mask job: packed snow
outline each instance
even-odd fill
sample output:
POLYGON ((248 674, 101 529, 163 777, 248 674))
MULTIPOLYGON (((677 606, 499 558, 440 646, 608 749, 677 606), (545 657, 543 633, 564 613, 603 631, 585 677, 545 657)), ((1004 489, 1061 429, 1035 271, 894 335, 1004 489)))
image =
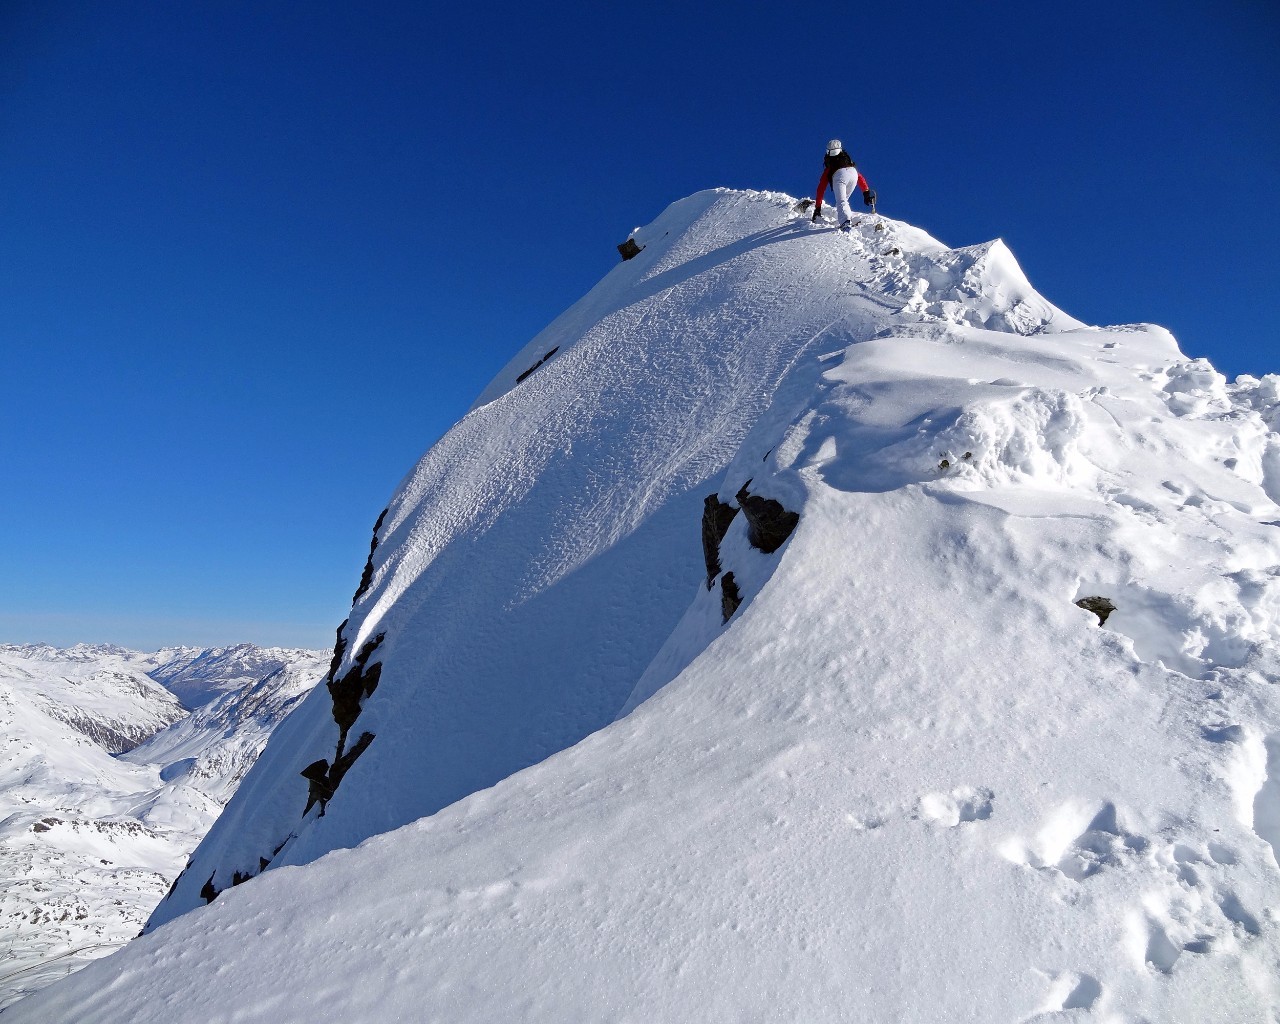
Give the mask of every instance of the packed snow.
POLYGON ((176 656, 192 659, 201 652, 175 649, 146 654, 108 645, 85 645, 59 650, 46 645, 0 646, 0 879, 0 1007, 46 985, 135 937, 264 745, 272 728, 323 674, 327 656, 294 651, 286 664, 263 658, 276 671, 238 692, 231 691, 191 715, 153 675, 176 656))
POLYGON ((1280 377, 1226 379, 1156 326, 1086 327, 1037 295, 1003 242, 951 250, 908 224, 868 215, 849 234, 811 223, 789 196, 716 190, 682 200, 634 235, 642 249, 527 345, 393 495, 332 676, 381 665, 350 732, 373 736, 329 800, 308 810, 307 764, 335 756, 339 729, 330 692, 318 686, 277 731, 142 939, 5 1012, 15 1022, 317 1021, 1126 1021, 1269 1022, 1280 1018, 1280 377), (709 582, 699 538, 705 497, 737 506, 749 492, 799 515, 795 532, 770 554, 752 545, 746 511, 728 523, 709 582))

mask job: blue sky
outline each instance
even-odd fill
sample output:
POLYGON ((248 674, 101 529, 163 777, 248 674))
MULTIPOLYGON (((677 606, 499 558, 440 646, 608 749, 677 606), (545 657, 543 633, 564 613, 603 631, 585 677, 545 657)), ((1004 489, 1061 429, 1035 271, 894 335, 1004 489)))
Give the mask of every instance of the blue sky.
POLYGON ((7 385, 0 413, 0 642, 107 640, 140 647, 249 641, 328 647, 360 575, 372 524, 399 479, 527 340, 616 262, 614 246, 676 198, 716 185, 812 193, 826 138, 841 136, 881 196, 882 209, 958 246, 1003 236, 1045 296, 1090 323, 1160 322, 1226 374, 1280 372, 1276 241, 1280 224, 1280 13, 1273 2, 888 4, 839 7, 690 3, 517 5, 78 2, 9 1, 0 13, 0 357, 7 385))

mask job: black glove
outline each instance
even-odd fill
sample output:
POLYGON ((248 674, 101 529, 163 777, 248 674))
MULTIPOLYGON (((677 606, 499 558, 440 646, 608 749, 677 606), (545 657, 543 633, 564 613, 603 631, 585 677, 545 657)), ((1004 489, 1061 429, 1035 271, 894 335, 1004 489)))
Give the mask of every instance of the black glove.
POLYGON ((821 206, 815 208, 812 219, 813 222, 818 222, 821 218, 821 206))
POLYGON ((868 207, 873 207, 877 199, 877 195, 875 191, 871 189, 868 189, 863 192, 864 205, 868 207))

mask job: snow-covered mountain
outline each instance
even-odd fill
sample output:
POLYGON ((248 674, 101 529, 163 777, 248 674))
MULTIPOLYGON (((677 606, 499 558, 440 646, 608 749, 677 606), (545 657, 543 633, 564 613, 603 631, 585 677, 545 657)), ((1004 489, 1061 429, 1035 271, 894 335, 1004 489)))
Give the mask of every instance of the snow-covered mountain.
POLYGON ((181 781, 206 794, 221 806, 226 803, 257 758, 272 731, 325 674, 330 657, 318 652, 289 651, 290 662, 237 689, 224 692, 124 756, 125 761, 164 766, 163 778, 168 782, 181 781))
POLYGON ((170 661, 170 651, 144 654, 109 645, 82 645, 62 651, 45 645, 0 646, 0 879, 0 1006, 39 988, 135 936, 266 741, 271 729, 322 675, 327 657, 307 651, 239 692, 229 692, 192 715, 145 671, 170 661))
POLYGON ((62 658, 57 650, 46 645, 0 646, 0 685, 19 690, 47 716, 65 724, 112 754, 128 750, 188 713, 176 697, 139 667, 133 653, 110 645, 92 646, 83 644, 67 650, 62 658))
POLYGON ((786 195, 714 190, 679 201, 634 236, 642 248, 532 341, 402 483, 375 528, 373 550, 327 677, 277 730, 140 940, 7 1011, 17 1021, 155 1022, 186 1019, 382 1021, 1273 1021, 1280 999, 1280 377, 1225 379, 1155 326, 1085 327, 1037 295, 1003 242, 953 249, 898 221, 866 216, 849 235, 809 223, 786 195))
POLYGON ((298 663, 309 664, 316 652, 290 648, 264 648, 249 644, 239 644, 224 648, 203 649, 189 648, 168 648, 148 656, 147 669, 150 676, 170 690, 189 708, 199 708, 229 693, 235 693, 254 685, 282 667, 298 663))

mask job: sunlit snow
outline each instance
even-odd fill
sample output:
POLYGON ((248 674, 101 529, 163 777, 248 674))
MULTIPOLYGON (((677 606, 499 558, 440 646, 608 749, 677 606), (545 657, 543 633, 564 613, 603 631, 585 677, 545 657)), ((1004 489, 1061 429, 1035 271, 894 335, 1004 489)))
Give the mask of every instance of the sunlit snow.
POLYGON ((318 687, 277 731, 144 938, 8 1011, 18 1021, 873 1021, 1272 1021, 1280 1010, 1280 452, 1278 378, 1226 380, 1156 326, 1085 327, 1037 294, 1003 242, 950 250, 912 226, 868 215, 848 234, 811 222, 782 194, 713 190, 678 202, 635 236, 643 248, 528 344, 400 486, 379 533, 370 588, 353 607, 343 665, 380 633, 381 680, 358 720, 374 737, 320 817, 298 772, 337 742, 328 692, 318 687), (720 573, 708 588, 699 536, 704 497, 730 502, 745 485, 800 515, 794 534, 772 555, 752 548, 740 513, 719 546, 720 573), (742 601, 725 622, 724 574, 732 572, 742 601), (1115 605, 1105 624, 1076 602, 1096 596, 1115 605), (203 907, 206 879, 221 893, 203 907))

